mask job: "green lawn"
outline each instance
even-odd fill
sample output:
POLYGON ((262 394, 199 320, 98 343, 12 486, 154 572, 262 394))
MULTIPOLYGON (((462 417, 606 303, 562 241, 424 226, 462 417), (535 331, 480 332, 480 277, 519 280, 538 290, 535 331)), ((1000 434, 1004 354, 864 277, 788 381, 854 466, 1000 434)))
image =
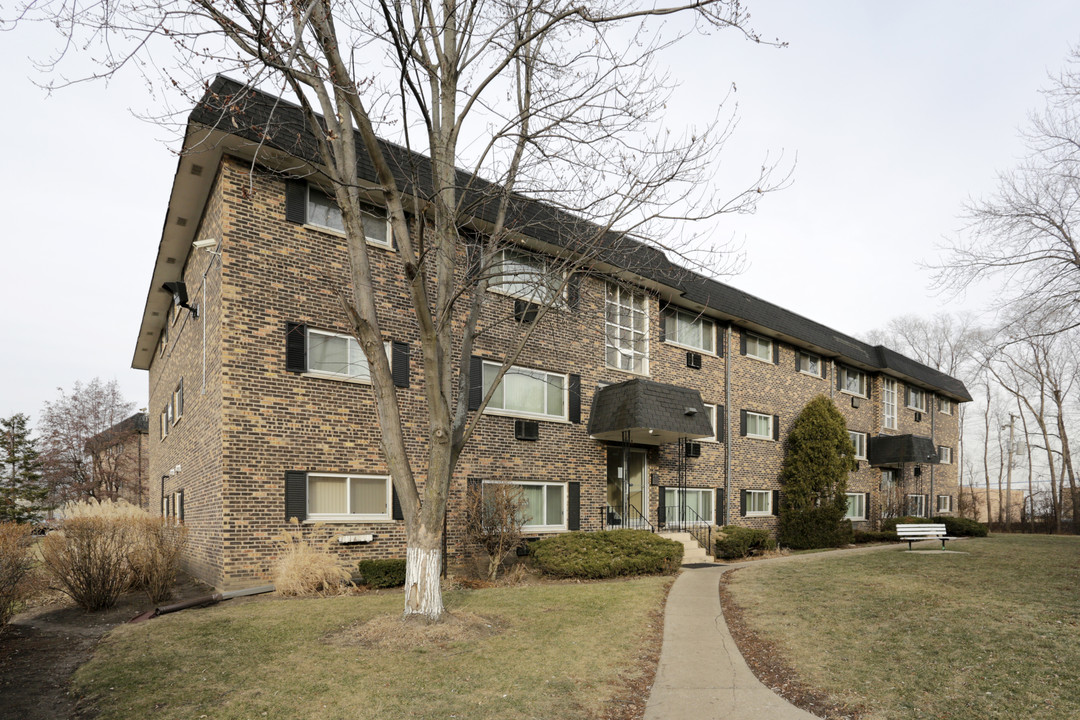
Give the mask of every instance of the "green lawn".
POLYGON ((868 707, 866 718, 1031 719, 1080 718, 1080 537, 1001 536, 950 543, 949 548, 966 554, 929 554, 888 551, 746 567, 731 575, 729 589, 751 627, 774 644, 803 681, 846 703, 868 707))
POLYGON ((447 607, 460 615, 473 614, 491 622, 492 628, 477 635, 403 649, 342 641, 358 624, 397 616, 403 601, 399 593, 308 600, 272 599, 187 611, 115 630, 100 645, 93 659, 76 673, 75 689, 90 696, 100 711, 99 720, 118 718, 280 718, 359 719, 428 718, 584 718, 599 714, 618 688, 621 673, 640 674, 642 648, 656 635, 657 617, 671 577, 649 577, 624 581, 513 587, 447 593, 447 607))

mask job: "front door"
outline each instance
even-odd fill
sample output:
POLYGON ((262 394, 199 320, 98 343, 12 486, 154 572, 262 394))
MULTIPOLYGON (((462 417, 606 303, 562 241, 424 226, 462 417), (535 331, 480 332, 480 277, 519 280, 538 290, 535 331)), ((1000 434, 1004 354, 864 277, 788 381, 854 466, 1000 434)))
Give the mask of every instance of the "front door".
POLYGON ((625 448, 621 446, 610 446, 608 450, 607 463, 607 526, 612 527, 645 527, 648 514, 647 490, 648 486, 648 472, 646 450, 637 448, 625 448), (628 453, 626 467, 624 471, 624 450, 628 453))

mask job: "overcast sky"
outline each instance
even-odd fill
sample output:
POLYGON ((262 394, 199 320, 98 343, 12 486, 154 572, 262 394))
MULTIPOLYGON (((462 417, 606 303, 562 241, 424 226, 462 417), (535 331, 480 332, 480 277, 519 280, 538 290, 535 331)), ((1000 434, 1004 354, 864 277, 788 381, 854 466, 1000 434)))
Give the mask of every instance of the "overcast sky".
MULTIPOLYGON (((1080 34, 1080 2, 789 2, 749 2, 754 26, 766 37, 778 37, 790 45, 782 50, 752 44, 730 34, 691 38, 672 58, 671 72, 683 82, 670 111, 700 116, 736 83, 740 123, 718 171, 736 183, 749 178, 766 153, 796 161, 792 187, 764 199, 756 215, 721 218, 711 232, 716 241, 733 239, 744 246, 749 267, 730 284, 858 337, 896 315, 962 309, 981 310, 993 287, 950 302, 937 295, 917 261, 933 259, 938 244, 957 236, 964 200, 992 192, 997 171, 1012 167, 1022 150, 1017 131, 1080 34)), ((176 165, 175 140, 168 131, 132 116, 156 103, 137 76, 61 90, 50 97, 33 83, 45 81, 28 59, 45 57, 55 38, 40 27, 0 34, 0 60, 8 109, 0 115, 5 170, 0 202, 6 222, 0 265, 0 292, 6 332, 0 347, 0 416, 26 411, 36 423, 43 402, 80 380, 116 378, 127 397, 142 407, 147 402, 147 373, 129 368, 176 165)))

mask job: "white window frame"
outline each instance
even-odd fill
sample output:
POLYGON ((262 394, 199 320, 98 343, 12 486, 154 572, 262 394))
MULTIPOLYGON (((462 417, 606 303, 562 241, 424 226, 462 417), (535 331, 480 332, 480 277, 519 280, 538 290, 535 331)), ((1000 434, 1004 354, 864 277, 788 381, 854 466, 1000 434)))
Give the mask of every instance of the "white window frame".
POLYGON ((172 394, 171 405, 173 409, 172 420, 171 424, 176 425, 180 420, 182 416, 181 408, 183 407, 183 379, 181 378, 172 394))
MULTIPOLYGON (((308 182, 305 197, 305 226, 345 237, 344 227, 340 228, 311 221, 311 194, 313 190, 327 198, 333 205, 337 206, 336 200, 333 195, 308 182)), ((385 209, 360 204, 361 214, 378 221, 380 212, 385 216, 386 230, 386 240, 365 235, 366 242, 371 245, 387 249, 393 249, 393 240, 392 225, 389 214, 385 209)), ((369 226, 364 223, 365 228, 369 226)))
POLYGON ((747 508, 745 513, 745 517, 764 517, 773 515, 772 501, 774 493, 770 490, 750 490, 746 490, 747 503, 748 507, 752 504, 750 500, 751 496, 755 496, 766 495, 765 505, 766 509, 763 511, 760 510, 752 511, 747 508))
POLYGON ((162 410, 160 417, 160 440, 163 441, 168 435, 171 424, 169 421, 169 414, 168 412, 169 404, 167 404, 162 410))
POLYGON ((714 356, 717 356, 717 327, 715 321, 700 314, 675 307, 668 307, 661 312, 660 321, 664 329, 664 343, 673 345, 714 356), (694 324, 709 325, 709 330, 702 329, 702 338, 708 335, 711 339, 711 347, 705 348, 683 340, 678 337, 678 325, 680 316, 694 324), (670 317, 674 322, 670 328, 665 321, 670 317))
POLYGON ((882 398, 883 412, 883 424, 884 428, 894 430, 898 428, 898 410, 897 381, 890 378, 883 378, 882 398))
POLYGON ((607 283, 605 302, 605 364, 609 368, 644 376, 649 375, 649 297, 642 291, 635 291, 613 283, 607 283), (628 331, 632 337, 641 336, 643 351, 636 351, 633 347, 633 338, 629 349, 621 347, 620 331, 628 331), (608 361, 608 349, 613 349, 620 360, 619 365, 611 365, 608 361), (639 313, 643 319, 641 331, 634 330, 634 319, 639 313), (634 300, 640 296, 642 308, 640 311, 633 308, 634 300), (611 305, 615 307, 616 322, 611 321, 611 305), (624 367, 622 362, 628 359, 632 367, 624 367), (623 305, 623 296, 628 296, 628 303, 623 305), (629 313, 626 318, 622 313, 629 313))
POLYGON ((943 512, 952 512, 952 495, 937 495, 936 508, 936 512, 940 513, 943 512), (942 499, 947 500, 946 507, 942 507, 942 499))
POLYGON ((672 486, 666 486, 664 496, 659 500, 665 505, 666 518, 666 522, 670 523, 677 522, 704 526, 712 524, 716 513, 716 493, 715 489, 709 488, 685 488, 685 492, 708 496, 710 500, 709 517, 704 517, 700 520, 681 519, 673 518, 672 513, 673 506, 667 503, 667 493, 672 492, 676 493, 675 497, 677 502, 679 492, 684 489, 672 486))
POLYGON ((952 448, 948 446, 938 446, 939 464, 950 465, 953 463, 952 456, 952 448), (944 459, 946 455, 948 459, 944 459))
POLYGON ((773 415, 750 411, 746 411, 747 424, 745 437, 756 439, 774 440, 774 430, 773 425, 776 419, 773 415), (763 418, 767 418, 768 422, 768 428, 767 435, 762 435, 751 433, 750 428, 750 420, 751 416, 763 418))
POLYGON ((869 375, 864 371, 844 366, 839 366, 838 371, 840 375, 840 392, 850 395, 864 398, 868 397, 867 392, 869 381, 869 375), (859 384, 860 391, 855 391, 848 389, 848 382, 849 376, 854 377, 861 377, 861 381, 859 384))
MULTIPOLYGON (((308 327, 305 339, 305 375, 336 379, 363 384, 371 384, 371 373, 367 358, 355 337, 349 334, 308 327), (327 337, 343 339, 347 341, 349 350, 348 365, 354 365, 352 353, 354 349, 367 372, 366 376, 312 368, 311 338, 313 334, 327 337)), ((388 358, 392 363, 392 351, 390 342, 384 342, 384 347, 388 358)))
POLYGON ((562 524, 523 524, 522 529, 529 532, 558 531, 563 531, 567 530, 568 499, 567 484, 558 482, 526 481, 499 481, 483 480, 483 486, 502 484, 524 488, 528 486, 544 488, 542 495, 544 506, 544 519, 547 520, 548 510, 548 498, 547 487, 559 487, 561 491, 562 512, 561 510, 562 524))
POLYGON ((924 518, 924 517, 928 517, 927 508, 928 510, 928 496, 925 494, 914 493, 905 495, 905 512, 908 516, 924 518), (911 512, 911 503, 913 498, 918 498, 918 505, 921 506, 921 512, 911 512))
POLYGON ((773 364, 774 349, 773 340, 766 337, 747 332, 746 335, 746 357, 773 364), (754 349, 759 352, 763 342, 768 346, 764 357, 755 352, 751 352, 751 341, 754 340, 754 349))
POLYGON ((512 248, 502 248, 495 252, 492 260, 488 290, 494 293, 524 300, 535 304, 554 306, 565 300, 564 273, 554 268, 552 262, 544 257, 522 249, 512 248), (502 268, 508 254, 514 256, 514 261, 524 265, 531 265, 536 279, 535 285, 531 280, 523 279, 520 274, 511 276, 512 280, 506 281, 502 268), (552 297, 541 297, 541 281, 546 281, 550 278, 558 278, 554 288, 548 287, 552 297), (519 291, 504 289, 506 284, 523 284, 528 286, 519 291))
POLYGON ((908 384, 908 403, 906 404, 906 408, 925 413, 926 411, 926 391, 908 384), (920 402, 917 404, 913 401, 917 393, 920 402))
POLYGON ((863 521, 869 518, 868 510, 866 501, 868 496, 864 493, 847 492, 846 495, 848 499, 848 507, 845 513, 845 519, 856 521, 863 521), (851 498, 857 498, 856 505, 862 504, 862 514, 852 514, 851 509, 851 498))
POLYGON ((938 411, 942 414, 949 415, 953 415, 953 407, 954 403, 951 399, 942 397, 937 397, 938 411))
POLYGON ((801 374, 808 375, 812 377, 821 378, 823 377, 822 372, 824 367, 822 358, 818 355, 799 350, 797 350, 800 357, 799 366, 799 371, 801 374), (805 369, 803 363, 809 359, 813 359, 817 362, 818 370, 816 373, 805 369))
POLYGON ((868 444, 868 433, 848 430, 849 438, 855 448, 855 459, 864 460, 867 458, 868 444), (856 438, 861 438, 861 449, 862 453, 860 455, 860 444, 856 438))
POLYGON ((695 440, 695 442, 708 442, 717 443, 718 421, 718 415, 717 411, 718 405, 707 403, 703 404, 710 419, 710 423, 713 429, 713 433, 711 436, 695 440))
MULTIPOLYGON (((503 376, 503 382, 507 375, 514 374, 530 377, 541 375, 546 376, 541 382, 548 383, 547 377, 556 377, 562 380, 562 414, 540 413, 535 413, 493 406, 494 396, 484 410, 486 414, 539 419, 549 421, 568 422, 569 398, 569 378, 567 374, 555 373, 543 370, 519 366, 511 366, 503 376)), ((483 368, 500 368, 502 363, 483 361, 483 368)), ((487 395, 488 387, 484 381, 482 368, 481 379, 484 394, 487 395)), ((545 387, 544 400, 546 409, 548 397, 545 387)), ((503 404, 505 407, 505 387, 503 404)))
POLYGON ((305 504, 306 516, 305 523, 310 524, 318 522, 347 523, 358 522, 391 522, 393 512, 391 479, 389 475, 372 475, 313 472, 307 474, 305 481, 305 504), (345 508, 350 507, 351 479, 380 479, 385 481, 386 493, 386 512, 382 514, 324 513, 312 513, 309 508, 310 498, 309 486, 312 478, 338 478, 343 479, 346 487, 345 508))

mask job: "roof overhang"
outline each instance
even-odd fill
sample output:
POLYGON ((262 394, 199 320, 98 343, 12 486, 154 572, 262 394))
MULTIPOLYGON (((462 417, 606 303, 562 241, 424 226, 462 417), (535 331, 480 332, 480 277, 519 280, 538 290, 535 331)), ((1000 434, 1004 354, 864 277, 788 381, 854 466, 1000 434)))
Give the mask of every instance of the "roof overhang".
POLYGON ((686 439, 697 439, 714 436, 711 420, 698 391, 642 379, 634 379, 601 388, 594 394, 589 419, 588 432, 593 439, 612 442, 628 441, 635 444, 658 445, 686 439))
POLYGON ((868 458, 869 464, 873 467, 910 463, 923 464, 938 464, 939 460, 936 448, 931 438, 907 434, 894 436, 880 435, 869 438, 868 458))

